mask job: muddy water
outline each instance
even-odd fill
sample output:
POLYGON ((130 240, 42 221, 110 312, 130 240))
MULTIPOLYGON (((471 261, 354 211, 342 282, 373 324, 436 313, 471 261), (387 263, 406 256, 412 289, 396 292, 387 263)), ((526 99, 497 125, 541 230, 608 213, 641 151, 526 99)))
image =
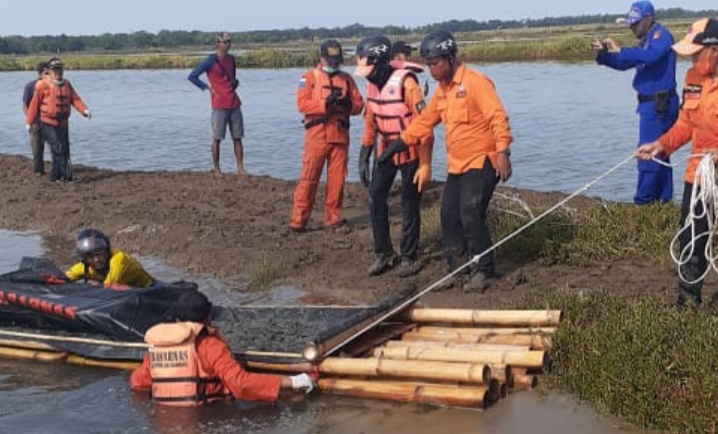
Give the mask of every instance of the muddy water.
MULTIPOLYGON (((440 408, 335 396, 318 393, 307 396, 287 394, 275 405, 236 402, 193 409, 170 409, 153 406, 147 397, 131 393, 127 386, 128 373, 98 368, 82 368, 70 365, 27 362, 0 359, 0 433, 176 433, 185 434, 242 432, 247 433, 410 433, 414 434, 443 432, 464 433, 631 433, 610 419, 599 417, 588 408, 563 395, 553 394, 543 397, 534 392, 517 393, 501 401, 486 411, 440 408)), ((0 273, 16 268, 22 256, 37 256, 43 253, 42 239, 32 234, 21 234, 0 230, 0 273)), ((197 281, 216 301, 227 288, 225 284, 200 276, 186 276, 155 261, 146 261, 151 272, 168 280, 182 277, 197 281)), ((271 296, 257 300, 248 295, 246 302, 291 304, 302 299, 300 293, 280 289, 271 296)))

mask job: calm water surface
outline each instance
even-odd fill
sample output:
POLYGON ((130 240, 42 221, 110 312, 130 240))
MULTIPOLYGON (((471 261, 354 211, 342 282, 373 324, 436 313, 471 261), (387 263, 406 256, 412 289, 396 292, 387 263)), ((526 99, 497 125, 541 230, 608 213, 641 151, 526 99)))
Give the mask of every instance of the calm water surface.
MULTIPOLYGON (((128 373, 114 370, 48 363, 15 361, 0 358, 0 433, 27 434, 142 433, 219 434, 223 433, 350 434, 390 433, 433 434, 441 432, 496 434, 549 433, 581 433, 590 434, 639 432, 619 426, 615 421, 597 416, 586 407, 563 395, 552 394, 544 398, 533 392, 521 392, 501 401, 487 411, 427 407, 410 404, 351 398, 315 393, 308 397, 288 394, 276 405, 237 402, 192 409, 176 409, 154 406, 147 397, 131 393, 127 385, 128 373)), ((0 229, 0 274, 16 269, 22 256, 38 256, 44 253, 41 237, 33 234, 21 234, 0 229)), ((148 261, 148 269, 163 279, 187 277, 157 262, 148 261)), ((201 278, 198 283, 216 300, 226 288, 201 278)))
MULTIPOLYGON (((637 144, 637 116, 635 112, 635 95, 631 88, 632 72, 618 72, 587 62, 571 64, 547 63, 510 63, 475 66, 492 78, 507 109, 514 134, 514 175, 508 185, 539 190, 573 192, 626 158, 637 144)), ((92 110, 94 118, 89 122, 74 114, 71 122, 73 162, 118 170, 209 170, 211 166, 210 149, 209 96, 189 84, 186 70, 158 71, 68 71, 66 75, 92 110)), ((239 70, 245 121, 245 165, 253 173, 295 180, 299 173, 303 131, 295 105, 294 94, 302 69, 269 70, 239 70)), ((0 153, 30 155, 21 109, 22 87, 34 75, 29 72, 0 73, 0 93, 3 97, 0 107, 0 153)), ((636 176, 635 163, 631 161, 587 193, 610 199, 631 201, 636 176)), ((356 162, 362 125, 359 117, 353 120, 349 178, 356 181, 356 162)), ((433 166, 434 178, 443 179, 445 168, 443 132, 440 128, 433 166)), ((226 141, 222 149, 222 170, 234 171, 231 147, 226 141)), ((685 165, 681 164, 675 176, 677 187, 681 186, 682 172, 685 165)), ((681 63, 678 72, 681 81, 688 64, 681 63)), ((678 161, 688 154, 683 150, 676 155, 678 161)))

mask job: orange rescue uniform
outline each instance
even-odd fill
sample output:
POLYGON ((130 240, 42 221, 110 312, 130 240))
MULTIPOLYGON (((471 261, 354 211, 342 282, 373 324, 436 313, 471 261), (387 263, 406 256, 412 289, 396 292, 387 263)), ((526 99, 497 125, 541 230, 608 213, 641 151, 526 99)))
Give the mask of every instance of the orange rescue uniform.
MULTIPOLYGON (((718 80, 696 74, 692 68, 686 74, 683 90, 683 101, 678 119, 671 129, 658 139, 659 143, 663 146, 666 154, 670 155, 689 141, 693 142, 691 154, 701 154, 705 152, 718 150, 718 80)), ((697 156, 689 159, 686 169, 684 179, 686 183, 693 184, 696 170, 702 156, 697 156)))
POLYGON ((487 156, 495 168, 497 153, 508 149, 512 141, 512 137, 506 112, 496 92, 492 80, 477 71, 467 69, 463 62, 457 68, 450 83, 440 83, 426 108, 421 114, 400 136, 406 145, 416 145, 429 136, 436 125, 443 121, 445 132, 445 142, 449 174, 461 174, 473 169, 482 169, 487 156), (473 98, 466 98, 467 94, 477 96, 473 98))
MULTIPOLYGON (((274 402, 278 399, 281 386, 281 377, 276 375, 248 373, 235 361, 227 344, 215 328, 192 323, 183 323, 195 325, 195 330, 202 330, 193 337, 195 342, 196 354, 200 367, 201 377, 207 380, 217 379, 220 381, 205 381, 206 387, 203 394, 209 397, 217 397, 225 395, 228 391, 235 399, 274 402)), ((157 384, 153 384, 152 370, 152 357, 149 352, 145 357, 141 365, 132 372, 130 378, 130 385, 133 390, 144 391, 154 390, 157 384)), ((184 393, 184 389, 179 388, 176 393, 184 393)), ((168 326, 171 324, 162 324, 158 326, 168 326)), ((151 328, 146 335, 150 336, 151 328)), ((156 361, 162 358, 155 356, 156 361)), ((168 400, 164 404, 172 401, 168 400)))
POLYGON ((296 96, 297 110, 304 115, 305 137, 305 145, 299 182, 294 193, 294 203, 290 223, 292 228, 303 229, 309 219, 314 203, 318 185, 325 162, 327 166, 324 224, 328 226, 338 224, 341 220, 341 212, 344 184, 347 172, 349 136, 349 116, 360 114, 364 106, 362 96, 351 76, 342 71, 330 75, 319 67, 302 74, 296 96), (333 93, 343 104, 338 105, 329 105, 326 100, 333 93))

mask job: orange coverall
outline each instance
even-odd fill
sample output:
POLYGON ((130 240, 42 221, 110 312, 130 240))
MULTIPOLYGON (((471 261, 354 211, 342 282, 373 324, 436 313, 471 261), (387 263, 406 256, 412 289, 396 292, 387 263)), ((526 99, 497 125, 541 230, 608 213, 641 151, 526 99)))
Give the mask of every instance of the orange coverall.
MULTIPOLYGON (((201 334, 196 340, 197 353, 203 368, 211 375, 220 379, 222 384, 207 384, 207 395, 220 393, 223 387, 230 391, 236 399, 274 402, 278 398, 281 385, 281 377, 276 375, 250 373, 246 371, 235 361, 227 344, 215 329, 209 328, 209 334, 201 334)), ((141 365, 132 372, 130 378, 130 385, 133 390, 142 391, 151 390, 152 380, 150 373, 150 359, 147 353, 141 365)))
POLYGON ((305 137, 305 145, 299 182, 294 193, 294 202, 290 222, 291 228, 304 229, 310 217, 323 167, 327 163, 327 175, 325 199, 324 225, 329 226, 340 223, 344 184, 347 172, 349 137, 349 116, 360 114, 364 106, 363 99, 352 76, 342 71, 330 75, 318 67, 302 74, 296 96, 297 110, 304 115, 305 137), (334 92, 338 100, 342 101, 341 105, 328 104, 327 99, 334 92))

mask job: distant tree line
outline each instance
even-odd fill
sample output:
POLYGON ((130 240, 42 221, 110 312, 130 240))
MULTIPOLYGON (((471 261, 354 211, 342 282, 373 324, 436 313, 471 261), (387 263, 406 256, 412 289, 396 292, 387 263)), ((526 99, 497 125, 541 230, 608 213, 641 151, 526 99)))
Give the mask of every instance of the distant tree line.
MULTIPOLYGON (((358 24, 335 28, 307 28, 277 30, 234 32, 233 38, 237 45, 283 43, 294 41, 309 41, 331 37, 338 38, 360 38, 379 34, 396 35, 423 34, 439 29, 444 29, 453 32, 465 32, 502 29, 560 26, 600 23, 613 23, 624 14, 601 14, 520 20, 491 20, 480 22, 472 19, 466 20, 454 20, 412 28, 400 26, 368 27, 358 24)), ((162 30, 156 34, 144 31, 130 33, 72 36, 62 34, 58 36, 14 36, 0 37, 0 54, 26 55, 53 52, 68 53, 91 52, 144 51, 211 46, 215 32, 162 30)), ((659 19, 695 18, 709 16, 718 16, 718 10, 687 11, 681 8, 659 9, 656 14, 659 19)))

